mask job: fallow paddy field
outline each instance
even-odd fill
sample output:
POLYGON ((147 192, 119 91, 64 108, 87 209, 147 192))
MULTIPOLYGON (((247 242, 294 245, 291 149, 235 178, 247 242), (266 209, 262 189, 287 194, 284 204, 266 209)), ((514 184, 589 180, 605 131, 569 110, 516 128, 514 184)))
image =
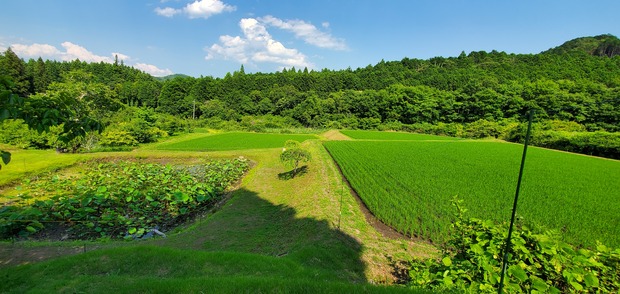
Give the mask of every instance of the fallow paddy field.
MULTIPOLYGON (((252 161, 252 167, 242 180, 230 189, 226 201, 216 211, 197 217, 194 221, 166 233, 167 237, 140 241, 94 240, 55 241, 49 240, 0 242, 0 292, 236 292, 296 292, 319 293, 348 292, 412 292, 403 286, 377 286, 397 282, 395 261, 438 256, 436 245, 447 239, 453 210, 449 201, 455 196, 462 198, 470 216, 498 221, 509 221, 523 145, 483 140, 477 141, 445 137, 391 132, 347 131, 331 131, 325 134, 257 134, 253 133, 187 134, 128 152, 69 155, 35 150, 13 151, 13 161, 0 171, 0 193, 7 196, 24 179, 52 171, 59 173, 76 168, 76 163, 96 158, 109 157, 117 159, 149 159, 161 162, 173 162, 243 157, 252 161), (299 141, 313 156, 303 175, 283 181, 278 175, 288 171, 278 160, 286 139, 299 141), (348 183, 375 217, 404 235, 399 237, 379 231, 372 225, 349 188, 348 183)), ((620 247, 620 162, 532 147, 528 151, 518 212, 523 223, 557 230, 565 240, 576 245, 591 246, 598 240, 609 246, 620 247)))

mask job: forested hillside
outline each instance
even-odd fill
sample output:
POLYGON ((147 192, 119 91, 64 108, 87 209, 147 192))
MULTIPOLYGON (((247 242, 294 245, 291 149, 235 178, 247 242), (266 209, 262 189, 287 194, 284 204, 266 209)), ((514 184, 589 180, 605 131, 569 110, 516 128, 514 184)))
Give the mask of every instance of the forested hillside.
MULTIPOLYGON (((18 57, 9 49, 0 56, 0 75, 8 76, 12 82, 6 89, 23 97, 45 97, 50 90, 58 91, 58 86, 79 83, 106 88, 104 105, 120 102, 119 108, 111 108, 109 113, 99 113, 98 120, 109 125, 118 111, 126 106, 135 106, 141 109, 125 110, 134 118, 139 111, 147 123, 157 121, 157 113, 170 115, 174 117, 238 122, 249 116, 282 116, 288 123, 311 127, 352 128, 370 129, 375 128, 407 129, 406 125, 432 124, 482 124, 493 122, 505 125, 512 121, 523 121, 526 110, 535 108, 537 121, 568 121, 571 130, 620 132, 620 40, 611 34, 593 37, 579 38, 538 54, 513 54, 495 51, 462 53, 457 57, 437 57, 426 60, 405 58, 399 61, 382 61, 364 68, 340 70, 313 70, 292 68, 273 73, 245 73, 243 68, 222 78, 180 76, 169 79, 158 79, 123 64, 45 61, 41 59, 24 61, 18 57)), ((443 132, 452 135, 464 135, 457 130, 443 132)), ((551 130, 565 130, 561 126, 551 130)))

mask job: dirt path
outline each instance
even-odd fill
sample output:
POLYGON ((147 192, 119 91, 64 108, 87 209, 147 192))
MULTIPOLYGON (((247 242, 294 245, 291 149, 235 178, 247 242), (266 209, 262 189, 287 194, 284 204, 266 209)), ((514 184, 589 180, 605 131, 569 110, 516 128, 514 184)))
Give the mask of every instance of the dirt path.
POLYGON ((352 140, 351 138, 343 134, 338 130, 330 130, 320 135, 322 137, 326 139, 327 140, 352 140))

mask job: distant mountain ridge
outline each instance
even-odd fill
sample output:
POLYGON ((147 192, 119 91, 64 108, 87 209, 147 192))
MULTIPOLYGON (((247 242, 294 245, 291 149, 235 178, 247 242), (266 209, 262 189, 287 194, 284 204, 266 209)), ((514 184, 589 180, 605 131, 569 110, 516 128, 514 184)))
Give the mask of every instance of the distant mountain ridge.
POLYGON ((571 40, 557 47, 548 50, 542 53, 564 54, 574 52, 583 52, 595 56, 605 56, 612 57, 620 54, 620 39, 613 35, 609 34, 605 34, 592 37, 582 37, 571 40))
POLYGON ((190 76, 183 74, 171 74, 173 75, 169 75, 161 77, 154 77, 155 79, 159 81, 163 81, 170 80, 176 78, 181 78, 190 77, 190 76))

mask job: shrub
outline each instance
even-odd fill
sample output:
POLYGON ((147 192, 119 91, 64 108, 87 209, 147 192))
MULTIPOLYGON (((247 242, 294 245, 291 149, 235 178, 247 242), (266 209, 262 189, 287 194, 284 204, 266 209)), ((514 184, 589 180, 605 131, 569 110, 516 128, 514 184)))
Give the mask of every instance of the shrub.
MULTIPOLYGON (((513 234, 504 284, 505 290, 510 293, 546 293, 591 292, 618 293, 620 289, 620 249, 611 249, 599 243, 594 250, 578 249, 559 240, 557 233, 551 231, 539 232, 523 226, 517 226, 513 234)), ((456 219, 452 225, 454 237, 444 246, 440 260, 412 261, 410 269, 410 286, 445 291, 496 292, 499 285, 502 259, 502 252, 507 236, 507 228, 506 224, 496 225, 491 220, 465 219, 461 200, 455 199, 453 203, 457 210, 456 219)))
POLYGON ((166 114, 159 114, 156 122, 155 123, 155 127, 159 128, 167 133, 167 136, 171 136, 178 133, 188 130, 187 123, 180 119, 174 116, 166 114))
POLYGON ((116 131, 107 131, 101 134, 101 138, 99 142, 100 145, 107 147, 133 146, 138 145, 138 141, 127 131, 119 131, 121 130, 116 131))
POLYGON ((501 136, 503 128, 497 123, 482 119, 477 121, 467 124, 464 129, 464 136, 470 138, 485 138, 490 137, 497 138, 501 136))
POLYGON ((31 139, 37 132, 29 129, 27 124, 22 120, 19 119, 15 120, 11 119, 7 119, 0 123, 0 143, 12 145, 21 148, 27 148, 31 146, 31 139))

